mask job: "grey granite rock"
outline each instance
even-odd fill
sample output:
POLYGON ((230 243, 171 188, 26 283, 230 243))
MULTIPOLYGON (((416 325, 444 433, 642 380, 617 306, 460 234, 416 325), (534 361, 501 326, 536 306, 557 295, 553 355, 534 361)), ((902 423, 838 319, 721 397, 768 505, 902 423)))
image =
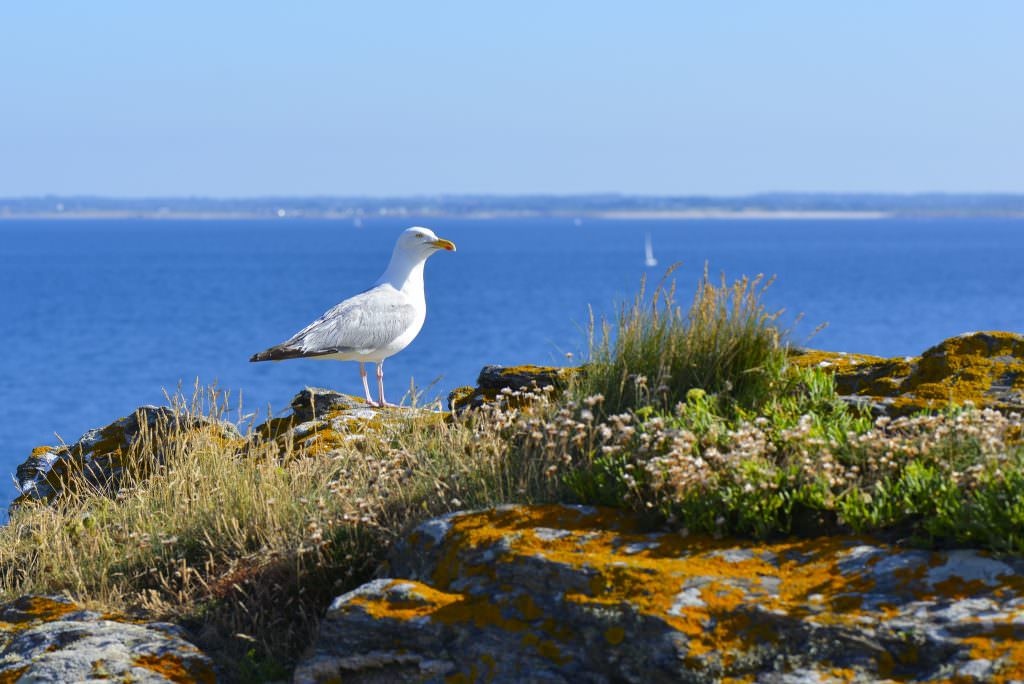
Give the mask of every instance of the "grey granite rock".
POLYGON ((1024 563, 968 550, 924 552, 857 538, 830 537, 763 542, 709 539, 645 531, 629 513, 563 506, 510 506, 494 510, 450 515, 421 525, 396 547, 384 576, 333 600, 317 638, 295 675, 295 682, 595 682, 745 682, 1010 681, 1024 679, 1024 563))
POLYGON ((216 682, 217 678, 211 660, 185 639, 180 629, 163 623, 137 624, 83 609, 60 597, 26 596, 0 607, 0 682, 51 682, 56 683, 104 681, 157 682, 216 682))

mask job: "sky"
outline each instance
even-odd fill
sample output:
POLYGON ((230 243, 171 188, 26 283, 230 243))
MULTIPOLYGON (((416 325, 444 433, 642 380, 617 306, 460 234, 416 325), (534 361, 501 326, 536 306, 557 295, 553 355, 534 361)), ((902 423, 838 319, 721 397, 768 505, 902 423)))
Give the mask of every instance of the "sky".
POLYGON ((709 2, 660 1, 378 2, 159 2, 23 2, 0 5, 0 197, 50 194, 128 196, 398 195, 622 192, 626 193, 735 195, 766 191, 899 192, 1024 192, 1024 4, 1016 0, 860 2, 787 1, 709 2))

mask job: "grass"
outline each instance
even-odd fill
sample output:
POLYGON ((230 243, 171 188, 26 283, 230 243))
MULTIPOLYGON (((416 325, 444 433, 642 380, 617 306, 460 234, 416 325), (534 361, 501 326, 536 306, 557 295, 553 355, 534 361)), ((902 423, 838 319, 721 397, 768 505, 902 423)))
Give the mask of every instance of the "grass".
MULTIPOLYGON (((85 486, 74 487, 55 505, 24 506, 0 532, 0 589, 7 598, 29 593, 65 593, 96 607, 179 622, 198 634, 198 643, 241 681, 284 676, 311 638, 320 614, 333 597, 368 579, 393 540, 415 522, 449 511, 513 501, 557 500, 557 484, 538 466, 509 455, 498 421, 469 418, 449 423, 436 419, 397 421, 329 456, 315 458, 256 439, 230 445, 207 428, 183 428, 167 423, 141 435, 126 460, 147 463, 160 450, 164 460, 160 467, 132 470, 116 495, 85 486)), ((228 411, 223 396, 178 403, 178 414, 221 419, 228 411)))
POLYGON ((723 407, 756 408, 776 390, 786 363, 786 352, 779 329, 774 324, 778 314, 766 311, 761 298, 767 285, 760 276, 727 284, 723 276, 717 286, 705 271, 686 313, 676 302, 676 285, 671 279, 672 267, 647 301, 644 282, 631 305, 621 307, 614 325, 603 321, 598 335, 593 320, 590 327, 590 364, 577 386, 578 396, 603 395, 603 409, 612 413, 644 405, 667 410, 685 397, 687 391, 696 386, 716 395, 723 407))
MULTIPOLYGON (((143 433, 127 456, 130 467, 116 494, 79 484, 53 505, 25 505, 0 532, 0 592, 9 599, 27 593, 65 593, 89 605, 151 619, 173 620, 190 628, 198 643, 240 681, 284 678, 308 643, 330 599, 370 578, 393 541, 421 520, 450 511, 510 502, 571 501, 615 506, 642 512, 654 523, 684 532, 762 537, 829 532, 873 532, 932 546, 960 544, 1019 554, 1024 551, 1024 458, 1021 418, 968 407, 936 415, 877 421, 841 401, 827 372, 795 369, 786 363, 785 337, 763 305, 760 279, 713 283, 704 273, 688 311, 676 306, 674 285, 659 286, 648 301, 642 293, 595 337, 587 369, 561 397, 551 390, 512 393, 506 408, 494 405, 459 416, 414 418, 385 423, 327 455, 313 457, 254 435, 232 441, 183 419, 143 433)), ((178 416, 222 419, 229 413, 226 397, 213 393, 174 403, 178 416)))

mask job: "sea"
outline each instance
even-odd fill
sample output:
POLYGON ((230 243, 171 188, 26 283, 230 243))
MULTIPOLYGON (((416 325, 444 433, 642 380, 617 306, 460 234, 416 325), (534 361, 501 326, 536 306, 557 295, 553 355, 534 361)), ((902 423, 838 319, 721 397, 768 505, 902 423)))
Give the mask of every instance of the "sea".
MULTIPOLYGON (((705 268, 730 280, 743 275, 775 277, 764 298, 770 310, 784 309, 781 319, 795 345, 889 356, 914 355, 947 337, 974 330, 1024 331, 1024 220, 985 218, 897 219, 608 220, 569 218, 421 219, 417 221, 456 243, 459 251, 433 255, 426 267, 427 320, 419 337, 384 365, 388 400, 444 398, 454 387, 473 383, 484 364, 572 364, 584 359, 591 311, 598 320, 635 296, 643 278, 656 285, 673 263, 680 300, 688 301, 705 268), (658 265, 645 267, 645 242, 648 234, 658 265)), ((384 217, 354 221, 287 218, 268 220, 0 220, 0 473, 12 473, 34 446, 74 441, 88 429, 104 425, 144 404, 162 404, 180 388, 188 396, 197 382, 229 392, 234 417, 280 414, 303 386, 321 386, 361 395, 357 364, 310 360, 253 364, 250 355, 280 342, 344 298, 367 288, 383 271, 397 234, 414 221, 384 217)), ((0 503, 17 495, 11 479, 0 485, 0 503)))

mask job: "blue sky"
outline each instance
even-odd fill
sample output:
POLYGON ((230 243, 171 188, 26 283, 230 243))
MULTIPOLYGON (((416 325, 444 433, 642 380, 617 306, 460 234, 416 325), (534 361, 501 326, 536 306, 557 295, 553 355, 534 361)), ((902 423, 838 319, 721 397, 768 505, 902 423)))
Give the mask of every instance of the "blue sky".
POLYGON ((1012 1, 851 3, 827 2, 443 2, 23 2, 0 7, 0 196, 59 194, 252 196, 256 195, 623 192, 653 194, 738 194, 761 191, 1024 191, 1024 3, 1012 1))

